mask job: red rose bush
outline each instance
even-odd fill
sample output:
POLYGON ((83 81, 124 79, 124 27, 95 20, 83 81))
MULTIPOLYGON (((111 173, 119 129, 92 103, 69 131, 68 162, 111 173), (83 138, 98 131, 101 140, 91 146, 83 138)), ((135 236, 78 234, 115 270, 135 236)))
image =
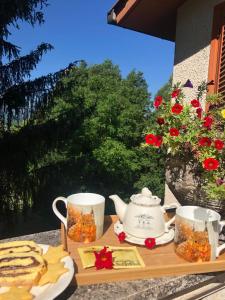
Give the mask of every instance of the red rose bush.
POLYGON ((169 101, 164 99, 161 95, 156 96, 153 105, 155 109, 155 121, 148 130, 145 137, 146 144, 150 147, 155 147, 160 149, 170 155, 175 156, 180 154, 184 156, 186 152, 196 161, 199 167, 204 184, 204 190, 209 198, 218 200, 225 199, 225 121, 225 106, 224 101, 219 94, 207 96, 205 102, 202 97, 206 94, 207 88, 207 84, 203 83, 198 88, 198 93, 196 99, 185 99, 183 89, 192 87, 192 84, 184 85, 182 90, 179 84, 172 88, 169 101))

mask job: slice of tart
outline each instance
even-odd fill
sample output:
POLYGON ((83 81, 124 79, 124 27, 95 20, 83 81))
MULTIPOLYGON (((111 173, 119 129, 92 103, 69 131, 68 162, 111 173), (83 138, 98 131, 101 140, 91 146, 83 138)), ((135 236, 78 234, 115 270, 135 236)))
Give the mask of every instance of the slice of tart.
POLYGON ((5 254, 0 256, 0 286, 16 286, 33 285, 37 284, 41 276, 45 273, 47 269, 45 261, 41 255, 35 252, 30 252, 26 253, 13 253, 5 254))
POLYGON ((38 254, 42 254, 42 248, 39 246, 33 241, 11 241, 13 242, 0 243, 0 256, 3 255, 10 253, 24 253, 35 252, 38 254))

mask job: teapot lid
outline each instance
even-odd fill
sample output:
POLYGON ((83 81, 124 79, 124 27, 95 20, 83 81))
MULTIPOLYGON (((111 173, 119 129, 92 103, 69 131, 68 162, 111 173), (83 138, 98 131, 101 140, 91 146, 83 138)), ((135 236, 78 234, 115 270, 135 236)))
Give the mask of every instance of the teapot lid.
POLYGON ((131 196, 130 198, 132 202, 133 203, 137 205, 150 206, 160 205, 161 199, 156 196, 153 196, 151 192, 147 187, 143 188, 140 194, 136 194, 131 196))

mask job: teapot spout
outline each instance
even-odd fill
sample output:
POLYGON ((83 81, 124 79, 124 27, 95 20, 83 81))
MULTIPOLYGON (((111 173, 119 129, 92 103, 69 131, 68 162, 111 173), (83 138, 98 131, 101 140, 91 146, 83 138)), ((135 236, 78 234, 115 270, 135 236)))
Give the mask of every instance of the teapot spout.
POLYGON ((116 213, 118 216, 121 222, 125 221, 124 220, 125 213, 127 209, 127 204, 123 201, 122 201, 118 195, 111 195, 108 197, 112 200, 113 200, 115 207, 116 213))

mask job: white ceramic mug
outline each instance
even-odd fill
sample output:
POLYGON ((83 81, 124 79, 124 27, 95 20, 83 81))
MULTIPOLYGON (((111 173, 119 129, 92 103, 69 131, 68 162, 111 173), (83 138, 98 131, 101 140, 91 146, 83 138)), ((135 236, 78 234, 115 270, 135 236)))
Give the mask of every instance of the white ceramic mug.
POLYGON ((83 242, 85 243, 92 242, 98 239, 102 236, 103 232, 104 219, 105 199, 104 197, 98 194, 90 193, 79 193, 71 195, 66 198, 64 197, 59 197, 54 200, 52 206, 54 212, 58 218, 62 221, 66 228, 68 237, 77 242, 83 242), (57 210, 56 204, 58 201, 62 201, 65 203, 67 210, 67 217, 65 217, 57 210))
POLYGON ((176 253, 178 254, 187 260, 192 261, 204 261, 215 260, 219 255, 221 251, 225 249, 225 243, 219 246, 219 234, 222 230, 223 226, 225 225, 225 221, 221 221, 221 216, 216 212, 210 209, 200 207, 196 206, 181 206, 176 210, 175 223, 175 236, 174 240, 176 247, 176 253))

